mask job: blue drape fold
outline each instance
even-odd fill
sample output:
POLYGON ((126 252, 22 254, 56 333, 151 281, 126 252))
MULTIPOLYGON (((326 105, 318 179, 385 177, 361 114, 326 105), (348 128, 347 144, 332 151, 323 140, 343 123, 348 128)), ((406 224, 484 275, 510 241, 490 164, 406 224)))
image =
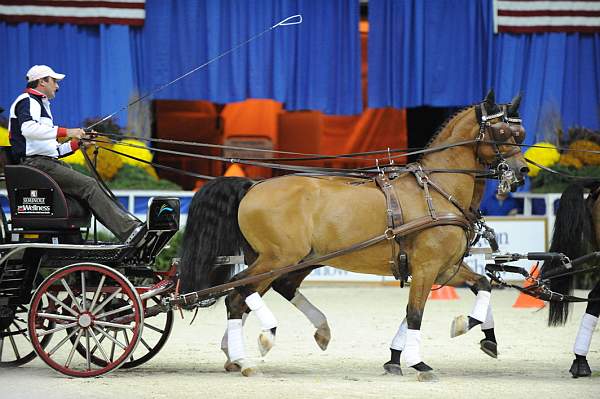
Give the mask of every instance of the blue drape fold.
MULTIPOLYGON (((80 126, 84 118, 111 114, 126 105, 134 92, 145 94, 176 78, 267 29, 290 15, 302 14, 304 22, 299 25, 276 28, 156 94, 153 98, 170 99, 204 99, 221 103, 243 100, 247 98, 271 98, 285 103, 287 109, 315 109, 332 114, 356 114, 362 111, 360 72, 359 4, 353 0, 331 0, 323 3, 310 0, 197 0, 146 0, 146 24, 141 28, 117 25, 83 26, 60 24, 0 23, 0 91, 0 106, 8 108, 12 100, 24 89, 26 72, 32 64, 46 64, 67 75, 53 106, 55 120, 62 125, 80 126)), ((118 113, 120 125, 127 123, 126 111, 118 113)))
POLYGON ((524 95, 521 111, 528 132, 527 143, 542 139, 559 120, 565 128, 576 125, 600 130, 600 34, 558 33, 532 34, 493 34, 492 0, 369 0, 370 33, 369 38, 369 106, 373 107, 464 106, 481 100, 489 88, 495 88, 498 101, 507 102, 520 90, 524 95))

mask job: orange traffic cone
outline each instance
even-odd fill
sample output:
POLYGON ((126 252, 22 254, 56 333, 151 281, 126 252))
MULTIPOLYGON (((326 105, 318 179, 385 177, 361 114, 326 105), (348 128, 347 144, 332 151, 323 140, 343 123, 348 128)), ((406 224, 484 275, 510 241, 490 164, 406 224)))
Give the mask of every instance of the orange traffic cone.
MULTIPOLYGON (((531 296, 521 292, 512 307, 519 308, 541 308, 545 306, 545 302, 537 298, 531 296)), ((530 275, 533 277, 537 277, 539 274, 539 268, 537 262, 530 271, 530 275)), ((527 280, 524 285, 524 287, 527 287, 533 284, 531 281, 527 280)))
POLYGON ((440 288, 440 285, 433 285, 430 293, 428 299, 433 300, 453 300, 460 299, 454 287, 448 286, 447 285, 440 288))
POLYGON ((243 169, 240 165, 236 164, 231 164, 233 165, 229 166, 224 175, 224 176, 229 177, 245 177, 246 175, 243 169))

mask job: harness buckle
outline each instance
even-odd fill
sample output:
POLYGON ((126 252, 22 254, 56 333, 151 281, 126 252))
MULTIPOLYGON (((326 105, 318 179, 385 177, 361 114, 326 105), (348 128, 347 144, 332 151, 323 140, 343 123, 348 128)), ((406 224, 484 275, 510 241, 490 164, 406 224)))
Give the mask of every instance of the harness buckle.
POLYGON ((385 237, 387 240, 391 240, 395 238, 396 234, 394 232, 392 228, 387 228, 384 232, 385 237))

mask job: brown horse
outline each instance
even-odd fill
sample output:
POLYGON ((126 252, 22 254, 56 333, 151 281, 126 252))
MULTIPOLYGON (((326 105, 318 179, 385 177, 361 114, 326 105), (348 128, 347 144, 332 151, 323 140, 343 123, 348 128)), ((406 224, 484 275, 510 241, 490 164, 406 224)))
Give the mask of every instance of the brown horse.
MULTIPOLYGON (((561 197, 556 214, 553 236, 549 252, 562 252, 572 260, 592 252, 600 250, 600 180, 586 184, 575 183, 566 188, 561 197), (586 185, 590 192, 588 198, 584 200, 584 189, 586 185)), ((574 378, 591 376, 591 370, 586 358, 591 342, 593 332, 597 324, 600 313, 600 280, 588 294, 588 299, 594 299, 587 304, 573 348, 575 356, 570 372, 574 378)), ((570 306, 567 302, 550 302, 549 311, 549 324, 553 326, 564 325, 568 318, 570 306)), ((571 294, 573 287, 573 274, 551 280, 550 289, 561 294, 571 294)), ((561 262, 545 262, 541 270, 542 276, 563 267, 561 262)))
MULTIPOLYGON (((215 256, 255 252, 256 258, 248 268, 235 277, 240 278, 279 269, 308 259, 348 248, 382 234, 388 229, 385 197, 375 184, 350 185, 347 178, 318 178, 293 175, 268 180, 256 185, 245 179, 218 179, 209 183, 195 196, 191 206, 182 247, 181 275, 182 291, 187 292, 215 285, 228 276, 213 268, 215 256)), ((481 166, 490 166, 518 178, 509 179, 511 190, 517 186, 528 169, 519 150, 512 146, 514 139, 503 120, 505 116, 491 94, 481 104, 467 108, 452 118, 432 142, 430 148, 437 149, 422 157, 420 168, 431 173, 418 177, 405 173, 391 180, 391 185, 401 205, 405 225, 421 226, 402 235, 403 249, 408 255, 412 278, 407 309, 407 331, 403 356, 408 366, 416 369, 420 380, 435 379, 432 369, 420 359, 420 325, 427 297, 434 282, 451 272, 464 256, 471 233, 463 214, 473 198, 475 183, 474 170, 481 170, 481 166), (432 183, 439 189, 425 189, 432 183), (459 173, 444 172, 459 169, 459 173)), ((268 350, 273 344, 277 322, 260 297, 272 285, 273 279, 266 279, 257 284, 236 289, 227 296, 229 359, 240 366, 244 375, 251 375, 258 370, 246 359, 242 336, 242 316, 248 308, 256 313, 264 330, 258 340, 262 350, 268 350)), ((344 270, 381 275, 391 275, 392 246, 387 241, 331 259, 326 263, 344 270)))

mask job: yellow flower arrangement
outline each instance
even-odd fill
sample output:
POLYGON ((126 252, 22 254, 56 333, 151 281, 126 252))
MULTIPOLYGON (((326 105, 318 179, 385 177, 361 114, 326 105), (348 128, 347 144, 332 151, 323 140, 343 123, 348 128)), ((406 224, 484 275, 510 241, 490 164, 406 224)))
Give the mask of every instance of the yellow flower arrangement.
POLYGON ((0 146, 4 147, 6 146, 10 146, 9 135, 9 133, 7 129, 1 126, 0 127, 0 146))
POLYGON ((584 140, 577 140, 573 142, 569 145, 569 150, 575 150, 571 154, 571 156, 579 160, 582 165, 600 165, 600 145, 592 141, 583 139, 584 140), (595 153, 587 151, 596 151, 595 153))
MULTIPOLYGON (((146 147, 145 143, 139 140, 131 139, 125 139, 118 142, 123 145, 117 144, 116 150, 126 155, 137 158, 143 161, 152 162, 153 156, 152 152, 146 147)), ((123 163, 144 169, 148 173, 155 178, 158 179, 158 175, 152 165, 124 156, 120 156, 123 163)))
MULTIPOLYGON (((553 165, 560 160, 560 154, 556 147, 552 144, 547 142, 540 142, 536 143, 534 147, 530 147, 525 153, 524 156, 532 161, 537 163, 543 166, 549 167, 553 165)), ((529 176, 534 177, 538 175, 541 169, 533 164, 529 164, 529 176)))
MULTIPOLYGON (((123 165, 123 161, 119 155, 105 150, 99 150, 96 159, 96 169, 103 180, 111 181, 123 165)), ((84 150, 83 148, 79 151, 77 151, 67 157, 63 158, 64 161, 73 164, 86 165, 83 154, 80 152, 84 150)), ((113 144, 97 141, 96 145, 101 148, 113 149, 113 144)), ((94 160, 94 155, 95 147, 92 145, 85 150, 92 161, 94 160)))
POLYGON ((560 159, 559 164, 560 165, 567 167, 572 167, 578 169, 582 167, 583 165, 582 161, 577 157, 569 153, 561 155, 560 159))

